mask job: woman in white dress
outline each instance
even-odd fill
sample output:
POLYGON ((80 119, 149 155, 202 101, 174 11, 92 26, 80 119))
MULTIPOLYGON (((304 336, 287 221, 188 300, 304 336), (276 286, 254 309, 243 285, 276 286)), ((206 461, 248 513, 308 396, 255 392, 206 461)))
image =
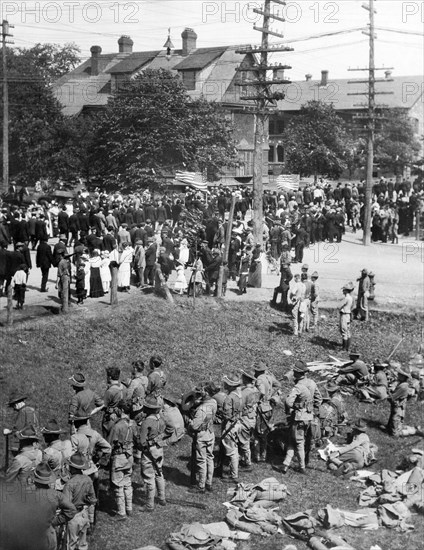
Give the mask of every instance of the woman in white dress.
POLYGON ((91 268, 89 260, 90 260, 89 256, 87 254, 83 254, 81 257, 81 261, 85 262, 84 268, 85 276, 85 296, 88 297, 90 296, 90 286, 91 272, 91 268))
POLYGON ((119 262, 118 279, 118 289, 122 291, 129 292, 130 290, 131 266, 133 259, 133 255, 134 251, 132 247, 126 242, 122 243, 123 250, 120 256, 119 262))
POLYGON ((109 265, 110 263, 109 255, 110 255, 109 251, 105 250, 101 254, 100 275, 101 277, 103 288, 104 293, 108 293, 110 288, 111 277, 111 273, 109 265))
POLYGON ((184 267, 181 263, 180 261, 176 261, 176 265, 175 270, 176 270, 177 276, 176 280, 174 284, 174 291, 180 294, 181 295, 185 292, 188 286, 187 281, 185 276, 184 267))
POLYGON ((180 245, 179 256, 178 261, 185 267, 187 264, 189 260, 189 255, 190 251, 188 247, 188 242, 186 238, 182 238, 180 245))

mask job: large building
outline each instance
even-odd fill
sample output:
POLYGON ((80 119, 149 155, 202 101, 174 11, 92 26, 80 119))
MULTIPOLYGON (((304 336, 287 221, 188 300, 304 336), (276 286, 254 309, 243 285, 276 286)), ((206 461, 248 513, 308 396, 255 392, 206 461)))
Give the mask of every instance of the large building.
MULTIPOLYGON (((164 68, 179 75, 192 98, 203 96, 208 100, 218 102, 223 108, 223 115, 231 118, 235 128, 235 138, 241 163, 239 167, 227 170, 222 179, 222 183, 251 183, 253 174, 254 125, 253 103, 240 98, 253 90, 251 86, 239 86, 247 79, 253 78, 254 71, 243 72, 238 69, 251 66, 257 61, 254 53, 237 53, 241 46, 229 46, 197 48, 197 35, 193 29, 187 28, 181 34, 181 48, 175 49, 169 36, 162 49, 142 52, 133 51, 133 40, 127 36, 119 37, 117 52, 102 54, 102 47, 95 45, 91 47, 91 57, 55 83, 54 93, 63 106, 63 113, 70 116, 83 115, 105 107, 110 96, 124 79, 133 78, 144 70, 164 68)), ((263 178, 265 185, 286 170, 283 137, 284 128, 288 121, 298 114, 302 105, 311 100, 321 100, 332 104, 340 116, 345 119, 353 134, 358 131, 357 115, 365 112, 367 97, 350 94, 366 91, 366 84, 352 83, 345 79, 330 79, 328 71, 322 70, 319 78, 314 80, 310 74, 305 75, 305 80, 282 85, 286 92, 286 98, 278 102, 275 114, 271 115, 269 122, 269 143, 264 143, 263 178)), ((402 108, 414 121, 417 135, 424 135, 424 80, 423 76, 400 77, 392 76, 388 70, 382 83, 377 83, 377 91, 390 92, 377 97, 378 102, 390 107, 402 108)), ((285 77, 279 70, 276 78, 285 77)))

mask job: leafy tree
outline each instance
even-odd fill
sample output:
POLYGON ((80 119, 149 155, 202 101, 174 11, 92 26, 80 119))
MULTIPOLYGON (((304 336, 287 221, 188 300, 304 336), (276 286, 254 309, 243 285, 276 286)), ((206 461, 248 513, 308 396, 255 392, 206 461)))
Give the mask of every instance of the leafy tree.
POLYGON ((347 167, 349 145, 344 122, 336 113, 332 105, 319 101, 310 101, 301 107, 300 113, 289 121, 283 135, 285 145, 287 169, 294 173, 299 173, 304 176, 314 175, 315 179, 320 175, 337 178, 347 167))
POLYGON ((18 48, 19 55, 33 64, 39 74, 47 84, 51 84, 62 76, 75 68, 81 61, 80 57, 81 49, 74 43, 67 43, 63 46, 56 44, 46 43, 44 44, 38 43, 30 48, 18 48))
POLYGON ((124 81, 109 102, 98 128, 96 137, 97 143, 93 160, 97 159, 97 167, 104 176, 119 175, 121 184, 134 187, 143 187, 156 185, 161 178, 177 169, 206 171, 216 177, 222 167, 234 163, 236 158, 235 144, 232 139, 232 127, 221 114, 219 106, 203 99, 191 100, 180 78, 165 70, 145 70, 133 80, 124 81))

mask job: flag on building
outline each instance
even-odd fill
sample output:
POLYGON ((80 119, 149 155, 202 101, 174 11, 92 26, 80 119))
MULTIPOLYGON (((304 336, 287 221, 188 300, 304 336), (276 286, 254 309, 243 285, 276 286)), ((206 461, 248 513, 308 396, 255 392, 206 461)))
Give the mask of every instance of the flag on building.
POLYGON ((276 185, 278 189, 289 191, 297 191, 299 188, 300 176, 296 174, 283 174, 278 176, 276 180, 276 185))
POLYGON ((195 188, 197 190, 205 192, 207 191, 207 182, 203 178, 202 174, 199 172, 180 171, 176 171, 175 178, 180 181, 195 188))

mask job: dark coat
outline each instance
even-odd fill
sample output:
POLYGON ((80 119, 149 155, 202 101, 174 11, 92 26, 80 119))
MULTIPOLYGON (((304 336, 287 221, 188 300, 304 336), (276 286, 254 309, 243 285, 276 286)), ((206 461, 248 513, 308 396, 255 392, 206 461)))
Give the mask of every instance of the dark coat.
POLYGON ((108 250, 106 251, 112 252, 114 248, 116 245, 116 239, 112 236, 114 235, 106 234, 103 238, 103 250, 108 250))
POLYGON ((77 214, 79 225, 79 230, 83 232, 88 233, 90 228, 88 215, 84 212, 81 212, 77 214))
POLYGON ((53 262, 53 256, 52 252, 51 247, 47 242, 41 241, 37 248, 36 257, 36 267, 43 269, 48 269, 52 266, 53 262))
POLYGON ((145 215, 143 210, 139 208, 134 211, 133 216, 134 223, 139 224, 145 221, 145 215))
POLYGON ((59 212, 58 217, 58 228, 60 233, 68 233, 69 229, 69 216, 66 211, 61 211, 59 212))
POLYGON ((36 222, 35 232, 35 236, 37 240, 47 240, 48 238, 47 228, 44 219, 38 219, 36 222))
POLYGON ((77 214, 72 214, 69 218, 69 229, 71 232, 75 232, 79 231, 80 228, 79 223, 79 219, 77 214))
POLYGON ((146 248, 145 255, 146 263, 146 267, 150 267, 155 265, 156 261, 157 245, 153 243, 148 247, 146 248))
POLYGON ((148 218, 149 219, 153 222, 157 221, 156 220, 156 210, 153 205, 149 204, 147 205, 145 205, 144 210, 146 222, 148 218))

